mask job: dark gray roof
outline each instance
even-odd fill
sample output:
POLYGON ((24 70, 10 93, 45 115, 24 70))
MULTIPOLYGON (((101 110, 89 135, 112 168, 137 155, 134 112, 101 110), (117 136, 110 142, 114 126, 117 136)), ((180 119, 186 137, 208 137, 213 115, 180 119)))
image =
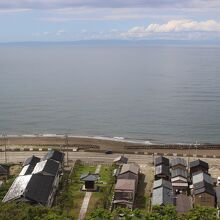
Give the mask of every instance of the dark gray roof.
POLYGON ((42 173, 52 175, 56 175, 59 169, 59 167, 60 163, 56 161, 52 160, 48 159, 50 160, 46 160, 38 162, 35 167, 33 171, 33 174, 38 173, 42 173))
POLYGON ((19 176, 17 177, 8 191, 3 200, 3 202, 6 202, 18 199, 23 197, 24 198, 32 202, 41 203, 39 204, 45 205, 47 204, 50 194, 52 190, 54 180, 54 176, 47 176, 39 174, 32 174, 34 175, 19 176))
POLYGON ((205 192, 211 195, 215 196, 215 191, 212 184, 208 183, 204 181, 194 184, 194 193, 195 195, 200 194, 205 192))
POLYGON ((172 190, 165 187, 160 187, 153 190, 152 200, 152 204, 153 206, 156 205, 162 205, 173 204, 173 195, 172 190))
POLYGON ((51 159, 59 162, 62 163, 64 159, 64 156, 65 154, 59 151, 55 150, 51 150, 46 153, 46 154, 42 159, 42 161, 45 160, 51 159))
POLYGON ((220 186, 217 186, 215 189, 216 195, 216 199, 218 204, 220 204, 220 186))
POLYGON ((213 185, 213 181, 210 175, 206 173, 202 172, 198 173, 192 176, 192 183, 194 184, 204 181, 208 183, 213 185))
POLYGON ((29 165, 29 164, 33 165, 37 165, 35 164, 38 163, 40 160, 40 158, 33 155, 33 156, 30 157, 26 159, 24 163, 23 162, 23 166, 29 165))
POLYGON ((34 169, 35 165, 33 165, 29 164, 29 165, 24 166, 21 171, 19 175, 27 175, 31 174, 34 169))
POLYGON ((99 178, 99 174, 94 174, 89 173, 81 175, 80 180, 83 181, 97 181, 99 178))
POLYGON ((128 158, 122 155, 114 159, 114 163, 119 162, 121 162, 127 164, 128 160, 128 158))
POLYGON ((177 165, 181 165, 186 167, 187 165, 186 161, 184 160, 186 159, 180 158, 173 158, 171 162, 171 165, 172 167, 177 165))
POLYGON ((208 171, 209 167, 209 164, 204 161, 203 161, 199 159, 191 162, 190 163, 190 168, 196 167, 197 166, 201 166, 207 169, 208 171))
POLYGON ((170 175, 170 170, 169 166, 167 166, 162 164, 160 165, 155 167, 155 175, 165 175, 169 177, 170 175))
POLYGON ((4 165, 0 165, 0 175, 7 175, 9 171, 9 167, 8 167, 4 165))
POLYGON ((167 188, 171 190, 172 189, 172 185, 171 182, 163 179, 158 179, 160 180, 155 180, 153 184, 153 189, 160 188, 158 187, 163 187, 167 188))
POLYGON ((157 166, 163 164, 167 166, 169 166, 169 159, 165 157, 161 156, 159 158, 158 156, 155 160, 155 166, 157 166))
POLYGON ((123 164, 122 168, 121 169, 120 174, 126 173, 127 172, 131 172, 137 175, 138 175, 140 167, 138 167, 140 166, 134 163, 130 163, 132 164, 123 164))
POLYGON ((171 177, 174 178, 178 176, 180 176, 186 178, 188 177, 188 175, 187 171, 179 168, 176 169, 172 170, 171 171, 171 177))

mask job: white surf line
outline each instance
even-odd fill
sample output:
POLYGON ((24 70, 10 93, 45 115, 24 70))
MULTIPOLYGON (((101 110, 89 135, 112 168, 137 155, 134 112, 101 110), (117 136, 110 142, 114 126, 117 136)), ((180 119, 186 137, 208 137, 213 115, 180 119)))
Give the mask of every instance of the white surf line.
MULTIPOLYGON (((86 213, 88 208, 89 202, 92 195, 92 192, 86 192, 85 196, 84 197, 84 198, 80 211, 79 215, 78 220, 84 220, 85 218, 86 213)), ((100 171, 101 167, 100 163, 96 168, 95 174, 96 173, 97 175, 100 171)))

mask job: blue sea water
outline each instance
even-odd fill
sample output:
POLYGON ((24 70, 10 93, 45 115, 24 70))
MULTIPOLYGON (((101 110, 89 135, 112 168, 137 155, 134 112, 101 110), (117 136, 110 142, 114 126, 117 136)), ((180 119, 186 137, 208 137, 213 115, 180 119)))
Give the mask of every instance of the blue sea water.
POLYGON ((148 140, 163 143, 191 143, 197 141, 201 143, 220 143, 220 47, 162 46, 148 46, 144 47, 138 46, 100 46, 46 45, 5 45, 0 47, 0 132, 12 134, 55 133, 67 133, 77 135, 120 137, 148 140))

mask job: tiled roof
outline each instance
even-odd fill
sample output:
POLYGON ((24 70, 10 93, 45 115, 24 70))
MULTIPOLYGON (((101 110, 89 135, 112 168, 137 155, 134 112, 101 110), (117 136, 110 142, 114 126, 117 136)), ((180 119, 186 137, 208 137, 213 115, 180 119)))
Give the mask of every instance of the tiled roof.
POLYGON ((100 177, 99 174, 94 174, 89 173, 81 175, 80 180, 83 181, 97 181, 99 178, 100 177))
POLYGON ((152 201, 152 205, 162 205, 173 204, 173 195, 172 190, 165 187, 161 187, 157 188, 153 190, 152 201))
POLYGON ((26 159, 24 163, 23 162, 23 166, 30 165, 36 165, 36 162, 37 164, 40 160, 40 158, 33 155, 33 156, 30 157, 26 159))
POLYGON ((139 171, 139 165, 135 164, 136 163, 133 163, 129 164, 123 164, 122 168, 120 172, 120 174, 126 173, 127 172, 131 172, 137 175, 138 175, 139 171))
POLYGON ((172 167, 177 165, 181 165, 186 167, 187 165, 186 161, 184 160, 186 159, 180 158, 176 157, 178 158, 173 158, 171 162, 171 165, 172 167))
POLYGON ((156 158, 155 159, 155 164, 153 165, 157 166, 163 164, 167 166, 169 166, 169 159, 165 157, 161 156, 156 158))
POLYGON ((33 174, 38 173, 42 173, 52 175, 56 175, 59 169, 59 162, 52 160, 48 159, 50 160, 46 160, 38 162, 35 167, 33 171, 33 174))
POLYGON ((158 179, 160 180, 155 180, 153 184, 153 189, 159 188, 160 187, 164 187, 170 189, 172 189, 172 185, 171 182, 163 179, 158 179))
POLYGON ((198 173, 192 176, 192 180, 193 184, 194 184, 204 181, 212 185, 213 185, 213 181, 210 175, 206 173, 202 172, 201 172, 199 173, 198 173))
POLYGON ((215 191, 212 184, 208 183, 204 181, 194 184, 194 193, 195 195, 200 194, 205 192, 211 195, 215 196, 215 191))
POLYGON ((128 161, 128 158, 122 155, 114 159, 114 163, 119 162, 125 163, 125 165, 128 161))
POLYGON ((42 205, 46 205, 48 201, 49 197, 51 193, 54 181, 54 176, 47 176, 39 174, 34 174, 32 175, 18 176, 13 183, 3 200, 3 202, 6 202, 18 199, 22 197, 30 201, 42 204, 42 205))
POLYGON ((61 163, 63 162, 64 158, 64 156, 65 154, 59 151, 55 150, 52 150, 48 151, 44 157, 43 156, 42 161, 50 159, 57 161, 61 163))
POLYGON ((179 176, 186 178, 188 177, 188 175, 187 171, 179 168, 172 170, 171 171, 171 177, 173 178, 179 176))
POLYGON ((135 191, 135 180, 129 179, 118 179, 115 186, 115 190, 128 191, 135 191))
POLYGON ((168 176, 170 176, 170 171, 169 167, 163 164, 156 166, 155 169, 155 175, 160 175, 160 174, 168 176))
POLYGON ((190 168, 192 168, 197 166, 201 166, 207 169, 209 169, 209 166, 207 162, 206 164, 206 162, 199 159, 191 162, 190 163, 190 168))

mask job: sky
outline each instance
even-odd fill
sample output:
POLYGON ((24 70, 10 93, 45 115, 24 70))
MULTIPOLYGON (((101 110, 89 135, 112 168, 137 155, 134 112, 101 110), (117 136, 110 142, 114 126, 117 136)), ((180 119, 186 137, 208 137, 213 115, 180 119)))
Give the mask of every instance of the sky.
POLYGON ((197 41, 206 40, 211 41, 220 40, 220 0, 13 0, 0 0, 0 42, 46 41, 52 42, 57 41, 99 40, 184 40, 197 41))

